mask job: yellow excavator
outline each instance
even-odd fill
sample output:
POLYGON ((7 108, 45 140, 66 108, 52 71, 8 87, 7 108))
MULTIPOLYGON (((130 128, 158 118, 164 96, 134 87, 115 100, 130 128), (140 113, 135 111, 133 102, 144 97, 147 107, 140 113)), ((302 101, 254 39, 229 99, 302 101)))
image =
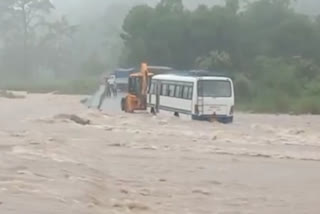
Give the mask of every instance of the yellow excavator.
POLYGON ((149 85, 151 81, 152 75, 154 74, 149 71, 147 63, 142 63, 141 65, 140 72, 130 74, 129 78, 128 87, 128 93, 126 97, 122 98, 121 102, 121 106, 122 110, 129 113, 133 113, 136 110, 146 110, 147 108, 147 96, 149 85))

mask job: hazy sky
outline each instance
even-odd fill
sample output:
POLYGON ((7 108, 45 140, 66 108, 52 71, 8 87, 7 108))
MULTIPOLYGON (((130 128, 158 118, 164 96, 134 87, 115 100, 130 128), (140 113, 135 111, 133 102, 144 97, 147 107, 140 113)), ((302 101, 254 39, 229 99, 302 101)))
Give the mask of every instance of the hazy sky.
MULTIPOLYGON (((81 19, 85 19, 86 17, 95 16, 102 14, 107 9, 108 5, 115 4, 120 5, 118 4, 126 5, 130 7, 135 4, 142 3, 147 3, 153 5, 160 0, 52 0, 56 6, 58 12, 62 14, 67 14, 68 18, 74 21, 81 19)), ((298 0, 296 4, 300 11, 311 14, 320 14, 320 0, 298 0)), ((212 4, 224 2, 224 0, 184 0, 187 5, 194 7, 200 3, 204 4, 208 4, 212 5, 212 4)))
MULTIPOLYGON (((147 3, 151 5, 155 5, 160 0, 52 0, 52 1, 56 7, 58 12, 62 14, 67 14, 68 18, 74 21, 75 19, 88 17, 94 15, 98 15, 103 13, 109 5, 127 5, 129 8, 136 4, 143 3, 147 3)), ((220 3, 224 0, 184 0, 188 5, 194 7, 200 3, 205 4, 209 4, 220 3)))

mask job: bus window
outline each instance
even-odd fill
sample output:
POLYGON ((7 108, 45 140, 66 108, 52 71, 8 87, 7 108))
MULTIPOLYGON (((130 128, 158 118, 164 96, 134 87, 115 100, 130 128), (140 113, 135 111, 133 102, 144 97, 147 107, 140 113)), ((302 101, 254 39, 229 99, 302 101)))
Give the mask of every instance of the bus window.
POLYGON ((181 85, 177 85, 175 89, 175 97, 178 98, 182 98, 182 86, 181 85))
POLYGON ((154 81, 152 81, 151 77, 148 77, 148 90, 151 91, 150 89, 152 84, 154 84, 154 81))
POLYGON ((174 97, 175 91, 175 85, 171 85, 173 84, 169 85, 169 87, 168 96, 173 97, 174 97))
POLYGON ((188 99, 189 88, 191 87, 185 86, 183 88, 183 94, 182 98, 187 99, 188 99))
POLYGON ((166 84, 162 84, 161 89, 161 95, 163 96, 167 96, 168 94, 168 85, 166 84))
POLYGON ((190 99, 191 101, 193 94, 193 88, 191 87, 189 87, 188 95, 188 99, 190 99))
POLYGON ((150 87, 149 90, 149 94, 155 94, 155 89, 154 91, 155 87, 155 83, 153 82, 152 82, 150 87))
POLYGON ((201 90, 198 91, 198 96, 205 97, 231 97, 232 95, 232 90, 230 81, 226 80, 200 80, 199 82, 199 86, 201 90))

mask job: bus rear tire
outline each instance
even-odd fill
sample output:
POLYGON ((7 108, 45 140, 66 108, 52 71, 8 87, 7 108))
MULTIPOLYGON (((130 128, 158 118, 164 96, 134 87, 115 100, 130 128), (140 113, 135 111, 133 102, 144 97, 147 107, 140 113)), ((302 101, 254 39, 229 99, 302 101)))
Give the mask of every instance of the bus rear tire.
POLYGON ((193 115, 191 116, 191 120, 195 120, 193 121, 198 120, 199 120, 197 116, 193 115))
POLYGON ((176 117, 180 117, 179 113, 178 112, 174 112, 174 116, 176 117))
POLYGON ((224 122, 224 124, 232 124, 234 120, 234 117, 232 116, 230 117, 228 117, 224 122))

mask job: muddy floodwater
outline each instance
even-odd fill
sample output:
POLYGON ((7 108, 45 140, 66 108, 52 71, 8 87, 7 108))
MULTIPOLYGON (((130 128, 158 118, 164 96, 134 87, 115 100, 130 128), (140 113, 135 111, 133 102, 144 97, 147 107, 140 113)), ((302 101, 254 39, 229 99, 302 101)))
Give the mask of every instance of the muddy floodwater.
POLYGON ((47 94, 43 95, 28 94, 25 98, 19 99, 0 98, 0 214, 118 214, 135 213, 158 214, 320 214, 320 116, 259 115, 245 114, 236 114, 234 124, 229 125, 192 121, 187 118, 175 118, 170 115, 152 116, 146 113, 126 114, 116 111, 107 111, 101 112, 87 108, 80 103, 82 97, 47 94), (90 125, 81 125, 71 119, 71 114, 90 121, 90 125))

